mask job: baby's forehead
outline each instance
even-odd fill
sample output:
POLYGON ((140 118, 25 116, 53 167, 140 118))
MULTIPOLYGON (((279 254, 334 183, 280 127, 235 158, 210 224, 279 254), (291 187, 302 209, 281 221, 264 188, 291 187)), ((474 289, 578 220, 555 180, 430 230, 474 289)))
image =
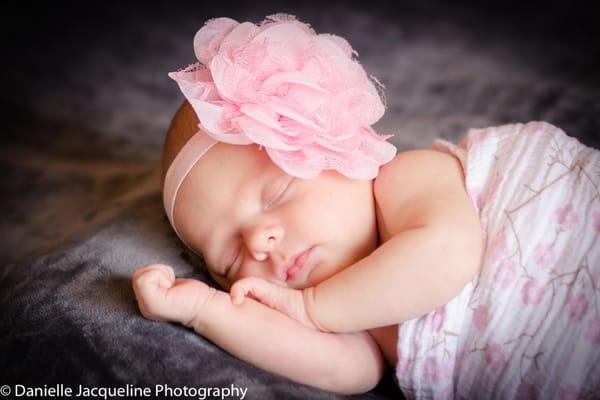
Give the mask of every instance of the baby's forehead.
POLYGON ((258 146, 253 144, 249 145, 237 145, 219 142, 204 155, 199 161, 200 167, 208 173, 216 171, 232 172, 245 171, 250 172, 254 171, 259 172, 265 165, 270 160, 266 152, 258 146))
POLYGON ((200 173, 204 175, 212 175, 220 177, 224 183, 234 177, 241 177, 248 179, 270 172, 269 164, 272 164, 265 150, 256 145, 235 145, 224 143, 218 143, 200 159, 199 164, 200 173))
POLYGON ((223 199, 240 194, 238 189, 250 183, 255 183, 281 172, 272 162, 264 150, 255 145, 234 145, 223 143, 218 143, 213 147, 196 163, 183 185, 191 185, 196 196, 190 197, 186 196, 189 200, 196 199, 219 202, 223 199))

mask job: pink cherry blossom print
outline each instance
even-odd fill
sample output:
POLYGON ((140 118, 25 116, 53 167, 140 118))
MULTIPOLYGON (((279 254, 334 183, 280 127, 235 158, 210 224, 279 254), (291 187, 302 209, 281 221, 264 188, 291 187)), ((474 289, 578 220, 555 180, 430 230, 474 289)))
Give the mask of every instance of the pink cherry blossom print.
POLYGON ((484 354, 485 354, 485 359, 489 368, 493 371, 496 372, 500 371, 505 365, 507 361, 507 359, 504 353, 500 344, 492 342, 486 346, 484 354))
POLYGON ((490 238, 489 246, 487 252, 487 257, 489 261, 493 263, 497 261, 504 256, 506 249, 506 236, 504 232, 503 232, 494 238, 490 238))
POLYGON ((445 305, 431 312, 428 316, 428 326, 431 332, 439 332, 443 325, 445 320, 446 314, 445 305))
POLYGON ((505 289, 512 287, 518 276, 517 266, 516 262, 510 259, 504 259, 498 266, 494 275, 494 280, 500 288, 505 289))
POLYGON ((600 344, 600 317, 596 316, 589 321, 586 329, 584 333, 584 338, 591 344, 595 345, 600 344))
POLYGON ((559 399, 562 400, 576 400, 579 398, 577 388, 573 385, 568 385, 560 387, 559 392, 559 399))
POLYGON ((436 382, 438 378, 437 363, 435 357, 429 357, 424 361, 423 366, 423 377, 428 380, 432 382, 436 382))
POLYGON ((539 266, 546 269, 551 269, 554 265, 556 261, 556 256, 553 247, 552 243, 539 243, 534 250, 533 258, 535 263, 539 266))
POLYGON ((593 227, 596 233, 600 233, 600 210, 598 210, 592 213, 592 221, 593 227))
POLYGON ((484 305, 479 305, 475 310, 473 314, 474 323, 476 328, 480 331, 484 331, 488 324, 488 320, 489 316, 488 307, 484 305))
POLYGON ((570 203, 564 207, 555 209, 555 216, 556 220, 560 226, 564 230, 568 230, 574 227, 578 222, 578 215, 573 209, 572 205, 570 203))
POLYGON ((578 322, 582 320, 588 308, 588 302, 587 298, 583 292, 580 292, 569 296, 567 303, 567 312, 570 320, 578 322))
POLYGON ((540 285, 536 280, 532 278, 527 281, 524 285, 522 289, 521 295, 521 299, 524 305, 531 305, 535 306, 540 303, 545 293, 546 289, 545 287, 540 285))
POLYGON ((534 385, 526 382, 522 382, 517 388, 515 395, 515 399, 518 400, 533 400, 537 399, 537 393, 536 389, 534 385))

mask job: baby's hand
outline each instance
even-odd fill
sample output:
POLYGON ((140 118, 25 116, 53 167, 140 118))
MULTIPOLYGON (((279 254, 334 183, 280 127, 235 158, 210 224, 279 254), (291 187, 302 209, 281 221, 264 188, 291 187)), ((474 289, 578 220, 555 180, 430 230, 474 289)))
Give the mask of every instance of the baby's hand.
POLYGON ((229 290, 233 305, 238 305, 243 303, 245 296, 251 297, 265 305, 281 312, 310 328, 318 330, 309 317, 306 311, 305 306, 303 292, 299 290, 281 287, 256 277, 249 277, 236 281, 229 290))
POLYGON ((134 291, 142 315, 148 319, 157 320, 173 321, 181 323, 189 327, 193 327, 195 321, 201 314, 203 305, 216 293, 215 289, 198 280, 188 279, 176 279, 173 269, 169 266, 160 264, 150 264, 135 271, 132 278, 134 291))

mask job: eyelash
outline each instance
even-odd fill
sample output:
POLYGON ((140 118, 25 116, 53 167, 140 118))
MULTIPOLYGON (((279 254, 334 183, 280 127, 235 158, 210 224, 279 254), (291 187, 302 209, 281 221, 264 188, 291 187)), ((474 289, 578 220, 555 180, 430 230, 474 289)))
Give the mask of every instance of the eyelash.
POLYGON ((282 189, 277 188, 278 192, 275 197, 271 200, 264 206, 264 210, 266 210, 270 208, 275 202, 281 198, 291 184, 292 180, 287 180, 285 184, 282 189))
POLYGON ((223 275, 225 276, 223 277, 228 277, 229 273, 232 269, 240 255, 241 252, 240 249, 237 249, 235 258, 234 259, 226 269, 223 275))

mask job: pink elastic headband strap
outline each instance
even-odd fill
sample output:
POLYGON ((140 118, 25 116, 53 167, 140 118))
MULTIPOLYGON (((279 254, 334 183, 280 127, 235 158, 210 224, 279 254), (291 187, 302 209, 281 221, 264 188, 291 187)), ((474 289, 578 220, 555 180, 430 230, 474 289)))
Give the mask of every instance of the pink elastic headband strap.
POLYGON ((190 247, 181 237, 175 226, 174 217, 174 209, 177 193, 185 178, 196 163, 207 151, 215 145, 218 141, 209 136, 201 131, 199 131, 191 137, 178 153, 172 162, 165 176, 163 195, 163 203, 171 225, 181 240, 189 247, 190 247))

